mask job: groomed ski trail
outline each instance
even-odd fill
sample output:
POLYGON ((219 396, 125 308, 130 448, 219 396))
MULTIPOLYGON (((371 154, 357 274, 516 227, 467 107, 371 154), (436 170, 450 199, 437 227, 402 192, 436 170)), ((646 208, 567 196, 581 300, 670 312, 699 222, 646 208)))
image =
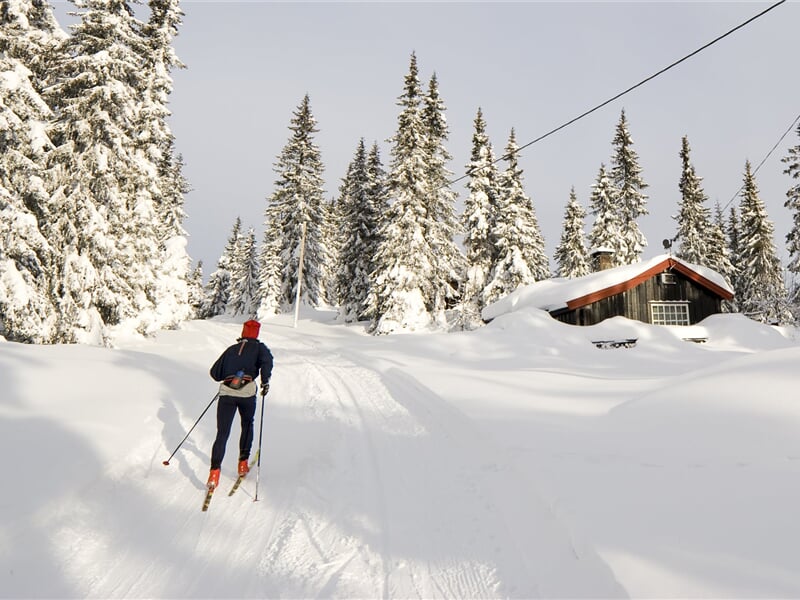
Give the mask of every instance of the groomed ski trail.
POLYGON ((280 594, 324 597, 443 598, 624 596, 607 567, 593 551, 577 542, 524 478, 490 440, 484 438, 468 419, 404 372, 395 368, 382 373, 361 366, 366 363, 349 353, 347 358, 316 343, 300 345, 286 340, 282 393, 287 393, 289 405, 303 414, 301 426, 318 427, 313 447, 301 450, 291 501, 279 510, 258 566, 265 579, 298 581, 298 588, 281 590, 280 594))
MULTIPOLYGON (((211 412, 167 470, 158 463, 165 441, 145 442, 64 511, 66 517, 89 543, 73 547, 63 560, 85 597, 206 597, 515 598, 626 596, 592 548, 582 545, 540 498, 529 480, 469 419, 402 370, 393 367, 381 372, 365 367, 355 353, 337 354, 326 339, 302 338, 286 329, 271 327, 268 341, 277 362, 266 404, 258 503, 253 501, 255 473, 250 474, 234 497, 215 497, 207 514, 199 512, 215 428, 211 412), (115 522, 139 522, 139 532, 117 553, 108 553, 110 540, 85 535, 98 517, 104 522, 96 529, 113 535, 115 522), (114 496, 133 493, 142 497, 135 514, 113 514, 114 496), (147 529, 154 527, 175 531, 169 548, 157 547, 148 540, 147 529), (91 564, 92 579, 81 578, 81 569, 91 564)), ((199 362, 230 344, 233 325, 213 323, 195 326, 206 338, 207 349, 194 349, 199 362)), ((223 467, 222 490, 233 484, 238 426, 234 425, 223 467)), ((181 414, 182 427, 188 427, 195 403, 164 408, 181 414)), ((196 377, 207 377, 207 365, 203 364, 196 377)), ((68 538, 69 527, 58 533, 68 538)))

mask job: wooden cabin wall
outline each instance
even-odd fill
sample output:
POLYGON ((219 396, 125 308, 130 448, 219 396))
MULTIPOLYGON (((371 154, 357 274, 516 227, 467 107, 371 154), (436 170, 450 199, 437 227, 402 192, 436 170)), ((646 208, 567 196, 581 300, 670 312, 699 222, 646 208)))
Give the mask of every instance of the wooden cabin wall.
POLYGON ((658 275, 651 278, 626 292, 609 297, 582 308, 551 313, 553 317, 562 322, 577 325, 592 325, 614 316, 622 316, 650 324, 650 301, 688 301, 690 323, 694 324, 713 314, 721 312, 721 300, 699 285, 679 273, 674 273, 675 284, 664 284, 658 275))

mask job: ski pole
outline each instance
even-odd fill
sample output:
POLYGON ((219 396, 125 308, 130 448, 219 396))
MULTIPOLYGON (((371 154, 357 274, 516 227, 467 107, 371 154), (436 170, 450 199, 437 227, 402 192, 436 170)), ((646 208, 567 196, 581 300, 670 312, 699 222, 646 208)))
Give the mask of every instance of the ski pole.
POLYGON ((178 449, 182 446, 193 430, 206 413, 213 403, 218 397, 220 393, 216 393, 208 405, 183 439, 172 453, 168 459, 162 462, 163 465, 168 466, 172 457, 177 453, 178 449))
POLYGON ((263 428, 264 408, 266 393, 265 391, 262 395, 261 420, 260 424, 258 446, 257 470, 256 477, 256 484, 255 489, 254 502, 258 501, 258 490, 260 475, 261 454, 262 440, 263 428))

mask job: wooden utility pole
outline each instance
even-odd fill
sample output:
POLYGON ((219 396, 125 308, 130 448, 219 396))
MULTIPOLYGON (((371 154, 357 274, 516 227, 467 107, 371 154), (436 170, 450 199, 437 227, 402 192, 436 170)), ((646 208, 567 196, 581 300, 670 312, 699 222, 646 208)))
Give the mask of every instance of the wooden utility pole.
POLYGON ((303 222, 302 227, 301 241, 297 282, 294 318, 294 328, 297 328, 301 293, 302 280, 303 276, 304 258, 306 235, 306 222, 303 222))

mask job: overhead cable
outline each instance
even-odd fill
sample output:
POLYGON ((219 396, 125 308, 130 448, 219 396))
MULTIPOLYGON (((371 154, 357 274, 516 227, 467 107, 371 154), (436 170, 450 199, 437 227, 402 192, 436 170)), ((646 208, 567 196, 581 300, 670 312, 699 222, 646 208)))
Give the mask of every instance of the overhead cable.
MULTIPOLYGON (((755 175, 785 138, 794 128, 796 123, 800 120, 800 114, 793 121, 787 130, 783 133, 775 144, 758 165, 752 172, 753 177, 755 175)), ((743 184, 721 210, 724 211, 736 198, 744 188, 745 184, 743 184)))
MULTIPOLYGON (((531 141, 519 147, 514 154, 518 154, 522 150, 548 137, 582 119, 666 72, 739 30, 786 2, 788 0, 781 0, 692 52, 632 86, 603 102, 531 141)), ((453 184, 469 176, 470 170, 466 174, 449 182, 453 184)), ((509 153, 495 160, 493 164, 509 158, 509 153)))

